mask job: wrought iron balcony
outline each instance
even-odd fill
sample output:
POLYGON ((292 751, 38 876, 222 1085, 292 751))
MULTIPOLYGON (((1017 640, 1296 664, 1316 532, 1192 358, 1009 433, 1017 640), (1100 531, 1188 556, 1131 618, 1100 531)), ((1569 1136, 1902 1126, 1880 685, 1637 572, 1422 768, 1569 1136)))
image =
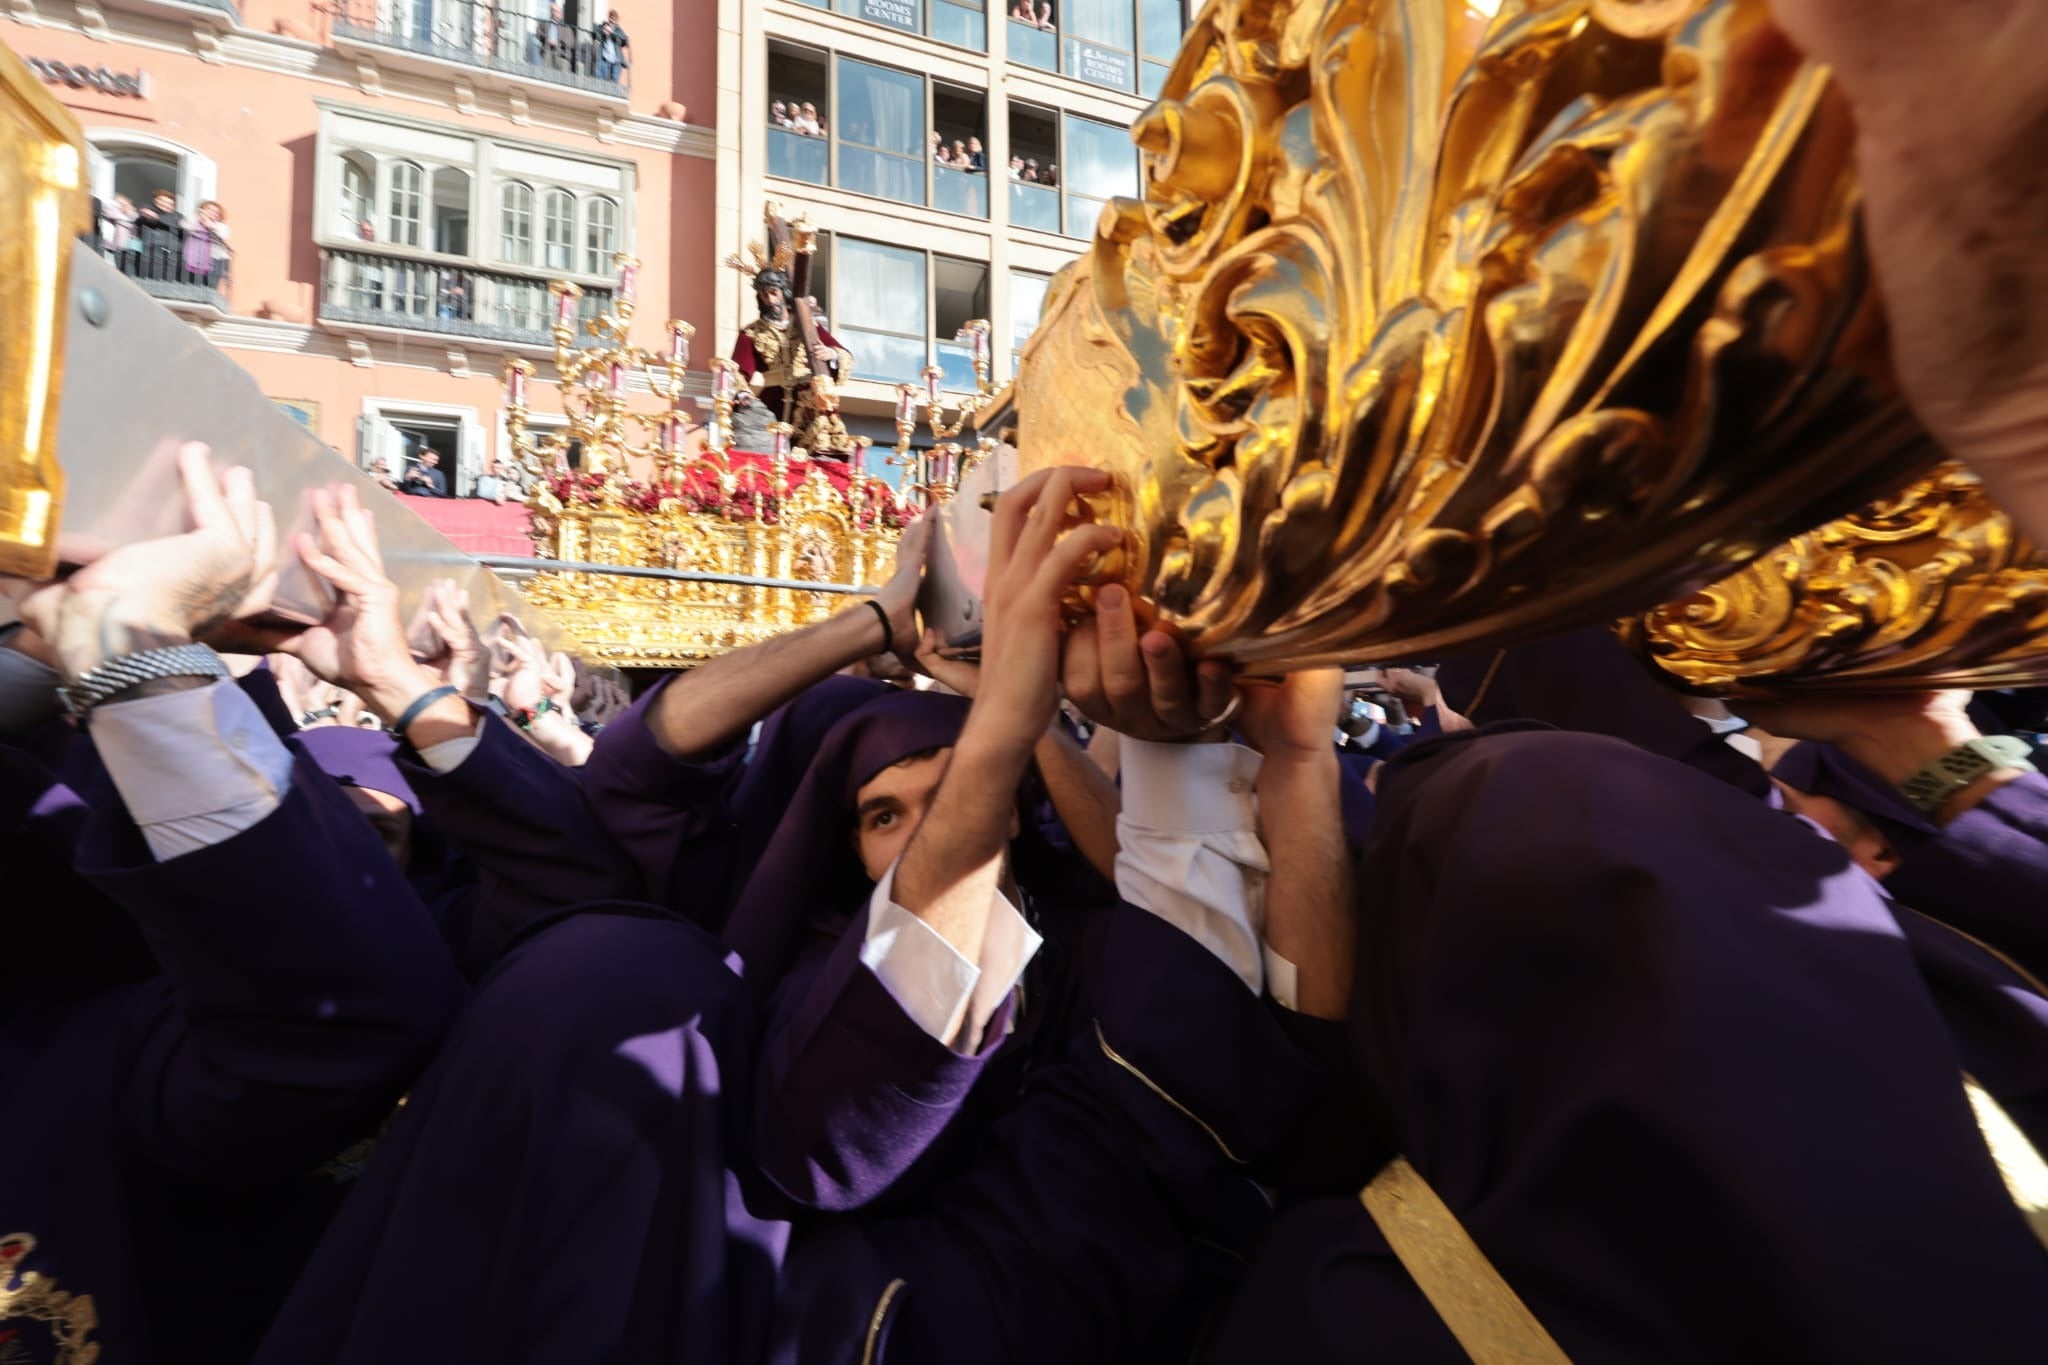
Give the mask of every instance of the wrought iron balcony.
POLYGON ((466 0, 345 0, 337 14, 332 33, 337 43, 353 42, 625 99, 631 68, 608 57, 595 29, 578 29, 559 19, 537 18, 512 8, 466 0))
MULTIPOLYGON (((519 345, 551 346, 551 302, 545 275, 522 275, 458 264, 430 262, 399 254, 357 249, 328 249, 323 252, 323 279, 319 314, 322 321, 364 327, 391 328, 519 345)), ((586 287, 579 304, 585 322, 609 308, 613 293, 611 289, 586 287)))
POLYGON ((172 306, 204 308, 223 315, 231 311, 222 288, 229 268, 226 256, 215 261, 211 239, 203 234, 189 234, 181 227, 125 224, 102 218, 100 231, 93 243, 98 251, 151 295, 172 306))

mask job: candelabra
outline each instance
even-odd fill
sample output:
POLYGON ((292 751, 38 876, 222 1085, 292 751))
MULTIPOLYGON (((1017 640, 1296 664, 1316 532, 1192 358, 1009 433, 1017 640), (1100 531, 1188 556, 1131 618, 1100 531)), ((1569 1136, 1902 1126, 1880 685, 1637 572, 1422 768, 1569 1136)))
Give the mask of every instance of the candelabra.
POLYGON ((895 421, 899 439, 889 462, 905 470, 903 491, 927 503, 948 501, 957 491, 961 479, 980 461, 993 453, 996 443, 986 436, 968 447, 956 441, 969 422, 995 395, 991 374, 990 324, 984 320, 969 321, 954 337, 970 345, 976 392, 960 397, 950 420, 947 416, 947 399, 941 388, 943 372, 936 364, 922 369, 923 390, 910 383, 899 384, 895 421), (921 407, 935 444, 927 450, 911 449, 921 407))
POLYGON ((649 458, 663 478, 671 478, 683 461, 688 422, 683 409, 690 344, 695 328, 679 319, 668 321, 669 344, 665 354, 631 345, 628 335, 636 304, 637 259, 621 252, 613 258, 619 270, 619 286, 610 306, 582 328, 597 344, 578 344, 579 286, 565 281, 552 281, 552 339, 566 425, 552 434, 530 432, 527 386, 536 369, 527 359, 508 359, 505 371, 508 434, 515 457, 532 473, 542 476, 564 466, 572 443, 581 450, 580 472, 607 477, 621 475, 626 456, 649 458), (632 410, 627 400, 627 376, 636 369, 644 373, 651 392, 665 407, 653 415, 632 410))

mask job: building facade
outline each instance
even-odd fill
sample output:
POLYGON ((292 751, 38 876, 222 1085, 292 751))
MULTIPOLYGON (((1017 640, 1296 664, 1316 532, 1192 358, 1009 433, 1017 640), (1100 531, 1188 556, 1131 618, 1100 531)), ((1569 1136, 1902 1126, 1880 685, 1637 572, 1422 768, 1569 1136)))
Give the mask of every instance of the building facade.
MULTIPOLYGON (((937 363, 953 391, 972 387, 968 351, 953 336, 971 318, 991 319, 998 378, 1007 377, 1053 272, 1077 253, 1106 197, 1137 192, 1139 167, 1127 130, 1170 63, 1184 23, 1181 0, 1016 0, 1009 11, 949 0, 685 0, 671 8, 602 0, 0 0, 0 40, 28 61, 86 128, 102 251, 248 369, 268 392, 343 455, 394 474, 432 449, 456 494, 507 451, 499 378, 508 356, 549 357, 546 282, 572 278, 598 308, 614 285, 613 252, 640 257, 635 341, 661 347, 670 316, 695 324, 697 375, 754 313, 748 280, 718 264, 758 234, 767 200, 822 229, 813 288, 831 327, 856 355, 843 403, 852 427, 891 444, 895 385, 937 363), (804 129, 772 121, 775 101, 814 110, 804 129), (932 140, 960 149, 965 166, 939 165, 932 140)), ((543 362, 531 406, 553 409, 543 362)))
POLYGON ((585 287, 587 308, 609 297, 617 250, 641 256, 635 340, 660 347, 669 316, 710 323, 713 314, 715 11, 706 3, 620 12, 623 37, 585 0, 5 0, 0 40, 29 62, 85 127, 103 250, 139 284, 189 320, 340 453, 388 468, 432 448, 459 493, 504 449, 500 375, 507 355, 547 356, 547 280, 568 277, 585 287), (169 214, 148 212, 161 194, 169 214))
MULTIPOLYGON (((850 427, 893 444, 894 388, 936 364, 949 391, 972 390, 971 355, 955 334, 971 318, 992 322, 996 378, 1012 375, 1017 351, 1036 325, 1051 275, 1078 254, 1110 196, 1138 194, 1140 171, 1129 128, 1159 89, 1177 52, 1187 18, 1183 0, 1014 0, 987 5, 963 0, 721 0, 718 126, 721 259, 758 231, 761 204, 773 200, 789 215, 807 214, 821 230, 812 288, 833 332, 855 355, 855 377, 843 396, 850 427)), ((746 278, 730 272, 719 284, 719 332, 726 338, 753 314, 746 278)))

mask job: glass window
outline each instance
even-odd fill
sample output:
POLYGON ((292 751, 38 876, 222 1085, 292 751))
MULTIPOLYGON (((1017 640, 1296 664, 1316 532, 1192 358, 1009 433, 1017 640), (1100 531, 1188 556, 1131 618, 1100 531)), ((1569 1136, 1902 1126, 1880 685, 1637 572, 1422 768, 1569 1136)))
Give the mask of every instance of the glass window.
POLYGON ((828 143, 822 139, 779 128, 770 128, 769 133, 769 160, 768 171, 770 175, 820 185, 828 184, 828 143))
MULTIPOLYGON (((359 154, 351 153, 344 156, 342 163, 341 198, 338 228, 345 237, 358 238, 364 236, 364 224, 375 224, 374 170, 359 154)), ((116 190, 128 194, 128 189, 117 177, 116 190)), ((136 199, 131 193, 131 202, 142 203, 148 202, 147 198, 136 199)))
POLYGON ((1126 129, 1069 114, 1064 117, 1064 165, 1057 171, 1066 193, 1065 230, 1068 236, 1090 236, 1106 199, 1118 196, 1135 196, 1138 191, 1138 166, 1136 150, 1126 129))
POLYGON ((1012 329, 1011 342, 1011 370, 1013 377, 1024 346, 1040 320, 1050 283, 1050 277, 1032 272, 1012 270, 1010 277, 1009 303, 1012 329))
POLYGON ((568 192, 560 189, 550 189, 543 195, 544 245, 543 264, 547 269, 566 272, 574 269, 575 223, 575 200, 568 192))
POLYGON ((837 257, 834 270, 836 294, 832 310, 832 329, 853 354, 856 375, 893 382, 917 382, 927 359, 927 258, 922 252, 840 237, 835 242, 837 257))
POLYGON ((933 336, 936 361, 942 372, 942 385, 949 391, 974 393, 977 386, 973 368, 971 341, 961 341, 960 334, 970 322, 987 320, 989 311, 989 273, 987 264, 936 255, 932 263, 934 316, 933 336))
POLYGON ((838 98, 834 130, 838 140, 839 187, 904 203, 925 204, 925 162, 927 158, 924 81, 920 77, 841 57, 837 62, 838 98))
POLYGON ((531 265, 533 261, 534 234, 533 230, 534 194, 530 186, 517 182, 507 182, 501 188, 500 200, 501 230, 500 259, 513 264, 531 265))
POLYGON ((1013 62, 1046 71, 1058 71, 1058 35, 1049 27, 1041 27, 1034 22, 1025 22, 1021 17, 1023 6, 1017 5, 1012 7, 1012 15, 1008 25, 1008 54, 1013 62))
POLYGON ((435 251, 453 255, 468 255, 469 204, 471 183, 469 173, 460 169, 444 167, 435 170, 431 178, 432 224, 432 246, 435 251))
POLYGON ((387 240, 393 244, 416 247, 422 243, 423 171, 417 164, 402 161, 393 164, 391 169, 386 230, 387 240))
POLYGON ((1061 25, 1064 73, 1103 86, 1135 93, 1138 87, 1135 52, 1137 46, 1136 9, 1133 0, 1065 0, 1061 25))
POLYGON ((1176 55, 1181 41, 1184 23, 1184 11, 1180 0, 1140 0, 1143 30, 1143 52, 1148 59, 1170 63, 1176 55))
POLYGON ((910 34, 919 34, 923 32, 922 0, 840 0, 838 7, 842 12, 910 34))
POLYGON ((978 52, 986 51, 986 12, 981 4, 967 5, 953 3, 949 0, 932 0, 929 13, 930 36, 940 41, 978 52))
POLYGON ((595 197, 585 202, 585 250, 584 273, 592 275, 609 275, 613 269, 613 257, 618 249, 617 221, 618 207, 614 200, 601 197, 595 197))

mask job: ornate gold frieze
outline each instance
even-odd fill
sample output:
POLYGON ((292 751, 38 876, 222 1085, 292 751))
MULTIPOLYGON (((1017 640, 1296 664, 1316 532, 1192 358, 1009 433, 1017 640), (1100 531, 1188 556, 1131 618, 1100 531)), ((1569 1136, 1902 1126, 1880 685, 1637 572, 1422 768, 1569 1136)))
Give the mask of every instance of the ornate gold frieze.
POLYGON ((0 45, 0 225, 0 384, 0 573, 42 578, 53 573, 63 482, 56 453, 58 384, 61 378, 69 264, 75 234, 91 226, 82 134, 77 124, 17 57, 0 45))
POLYGON ((2048 557, 2021 537, 1968 471, 1950 463, 1898 494, 1787 542, 1747 567, 1699 592, 1622 624, 1623 636, 1672 681, 1690 690, 1727 696, 1765 697, 1793 690, 1888 691, 2036 684, 2048 675, 2048 557))
POLYGON ((523 586, 524 593, 583 643, 587 660, 626 667, 686 666, 812 622, 861 599, 857 596, 751 585, 654 579, 545 569, 546 560, 682 570, 768 579, 855 585, 879 582, 889 570, 905 513, 880 481, 853 476, 842 487, 814 463, 710 455, 681 463, 672 481, 640 484, 607 475, 557 476, 538 490, 529 504, 540 572, 523 586))
POLYGON ((1114 466, 1121 482, 1096 510, 1129 530, 1128 548, 1100 568, 1150 598, 1203 650, 1260 667, 1436 654, 1613 618, 1680 595, 1926 471, 1937 456, 1896 397, 1862 248, 1849 112, 1822 69, 1803 61, 1771 26, 1763 0, 1506 0, 1490 22, 1455 0, 1211 0, 1192 28, 1163 94, 1134 130, 1144 158, 1145 200, 1110 204, 1087 255, 1055 282, 1014 391, 1020 452, 1027 467, 1080 461, 1114 466))

